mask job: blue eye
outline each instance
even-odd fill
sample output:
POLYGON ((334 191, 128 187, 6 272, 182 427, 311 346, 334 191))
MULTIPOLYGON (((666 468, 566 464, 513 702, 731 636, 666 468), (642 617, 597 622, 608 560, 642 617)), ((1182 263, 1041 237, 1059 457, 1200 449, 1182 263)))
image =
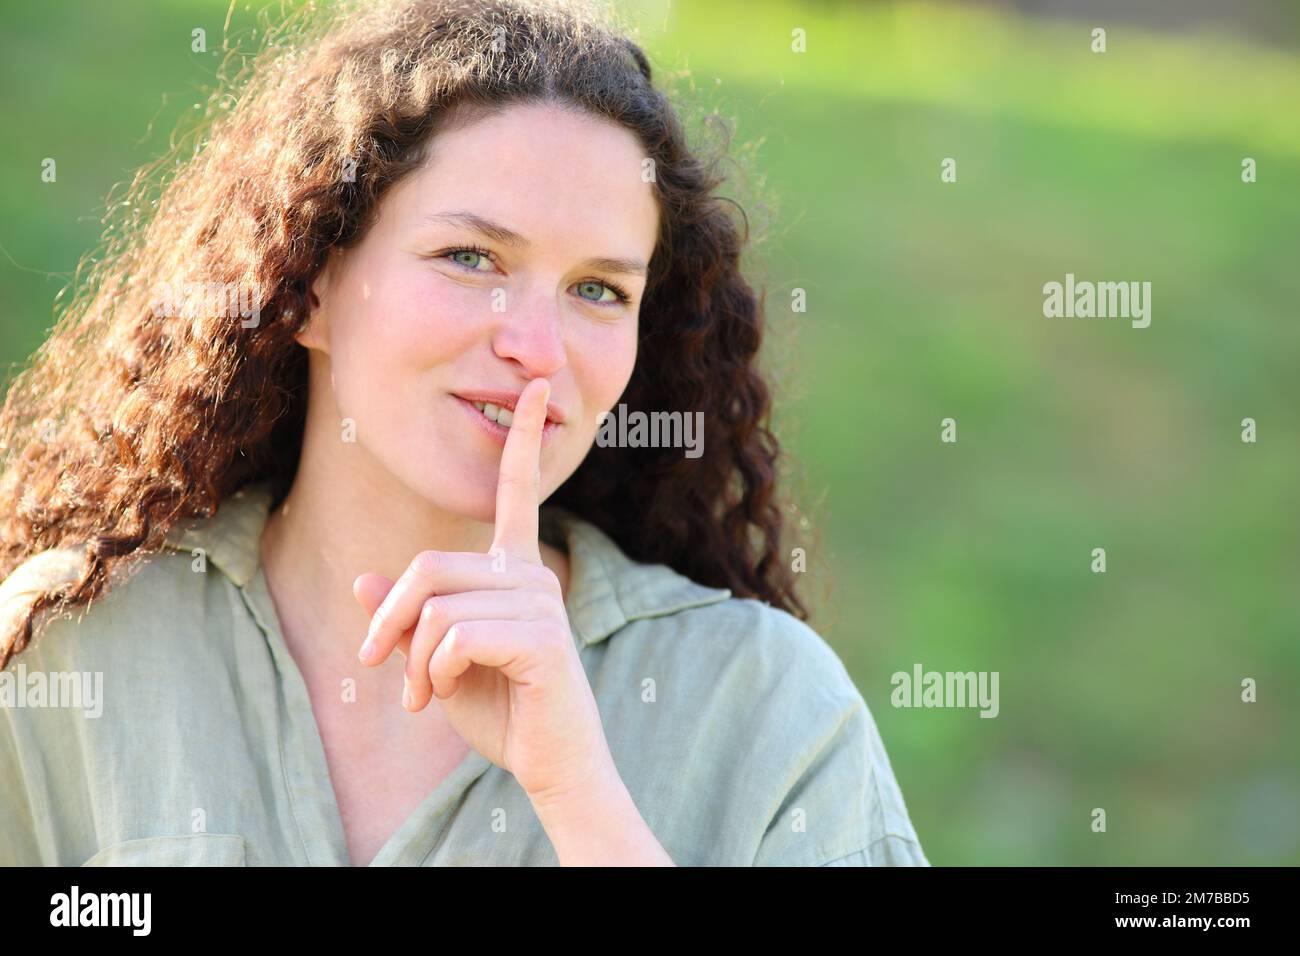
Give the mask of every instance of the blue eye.
POLYGON ((589 280, 577 284, 580 296, 598 304, 608 304, 616 302, 628 302, 628 296, 619 288, 603 282, 589 280), (590 290, 595 290, 596 298, 590 298, 582 292, 584 288, 590 290), (613 294, 614 298, 602 301, 603 291, 607 291, 613 294))
POLYGON ((439 257, 450 258, 458 264, 475 271, 484 271, 478 269, 479 261, 485 259, 491 263, 490 253, 486 250, 475 247, 464 247, 450 250, 439 257), (467 261, 458 257, 467 257, 467 261))

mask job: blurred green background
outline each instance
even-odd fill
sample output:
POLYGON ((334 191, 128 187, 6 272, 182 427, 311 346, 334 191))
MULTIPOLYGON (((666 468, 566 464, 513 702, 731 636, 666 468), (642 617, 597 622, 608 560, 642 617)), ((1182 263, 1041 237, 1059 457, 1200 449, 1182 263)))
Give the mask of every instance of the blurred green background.
MULTIPOLYGON (((1300 393, 1300 16, 1293 5, 1248 4, 1200 22, 1174 3, 1167 23, 1153 4, 1050 4, 1052 16, 1025 14, 1012 5, 641 1, 615 5, 636 21, 658 71, 700 111, 716 108, 736 124, 736 190, 768 237, 753 250, 753 280, 766 286, 783 438, 800 472, 801 498, 814 519, 793 543, 810 549, 814 625, 841 655, 874 713, 922 843, 933 864, 1294 864, 1300 862, 1300 524, 1296 512, 1300 393), (1124 319, 1044 319, 1042 286, 1071 272, 1079 279, 1152 282, 1152 325, 1136 330, 1124 319), (918 663, 928 670, 1000 672, 1000 715, 990 721, 973 710, 892 708, 890 675, 918 663), (940 443, 940 420, 957 419, 958 442, 940 443), (1244 677, 1258 680, 1258 703, 1240 701, 1244 677), (1241 442, 1242 418, 1258 421, 1258 443, 1241 442), (1107 28, 1107 52, 1092 53, 1090 31, 1107 28), (1257 160, 1258 182, 1241 182, 1242 158, 1257 160), (957 182, 940 182, 940 161, 957 160, 957 182), (1092 808, 1107 810, 1107 833, 1091 832, 1092 808), (1090 571, 1094 547, 1107 549, 1107 573, 1090 571), (807 312, 791 312, 793 289, 807 290, 807 312), (806 53, 790 49, 794 29, 806 31, 806 53)), ((11 371, 37 347, 54 319, 54 296, 97 240, 110 189, 164 152, 177 121, 205 100, 219 57, 190 52, 191 29, 205 28, 210 49, 219 47, 227 0, 77 3, 8 2, 0 49, 6 119, 0 161, 0 361, 11 371), (42 158, 58 159, 58 183, 41 183, 42 158)), ((250 39, 263 3, 238 3, 230 27, 250 39)))

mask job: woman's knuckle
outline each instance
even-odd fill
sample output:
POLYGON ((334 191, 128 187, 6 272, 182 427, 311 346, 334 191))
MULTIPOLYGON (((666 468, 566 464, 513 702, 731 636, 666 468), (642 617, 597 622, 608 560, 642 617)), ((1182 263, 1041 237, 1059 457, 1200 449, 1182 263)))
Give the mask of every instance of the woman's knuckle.
POLYGON ((421 576, 431 576, 437 573, 442 564, 442 558, 439 552, 432 550, 426 550, 417 554, 412 561, 411 566, 412 571, 421 576))
POLYGON ((445 647, 445 654, 452 655, 463 653, 468 645, 470 637, 470 628, 462 623, 451 626, 442 642, 445 647))
POLYGON ((425 599, 422 605, 420 613, 421 621, 427 624, 434 624, 446 618, 447 612, 446 603, 442 597, 436 595, 425 599))

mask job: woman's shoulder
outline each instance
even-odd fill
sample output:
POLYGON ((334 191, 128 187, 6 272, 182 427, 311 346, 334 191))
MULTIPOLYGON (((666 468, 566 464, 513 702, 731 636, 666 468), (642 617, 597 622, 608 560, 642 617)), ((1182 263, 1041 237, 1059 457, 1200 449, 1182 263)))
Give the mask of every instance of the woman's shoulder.
POLYGON ((80 578, 84 564, 84 547, 65 547, 46 550, 26 558, 8 575, 0 580, 0 612, 19 608, 24 602, 51 588, 74 582, 80 578))
POLYGON ((732 596, 719 602, 683 610, 674 620, 663 622, 689 662, 710 661, 748 687, 781 698, 798 699, 804 707, 817 706, 840 713, 864 704, 863 698, 838 653, 814 627, 785 610, 757 599, 732 596))
POLYGON ((570 622, 583 646, 603 648, 586 662, 611 741, 638 793, 654 793, 665 762, 694 768, 682 781, 683 792, 707 791, 731 816, 711 823, 745 845, 740 855, 760 865, 927 865, 871 710, 836 651, 811 625, 782 608, 720 588, 706 587, 664 565, 633 562, 598 528, 569 516, 559 530, 571 553, 570 622))
MULTIPOLYGON (((186 621, 204 607, 196 589, 202 585, 191 558, 168 547, 132 557, 112 570, 106 583, 91 601, 65 609, 50 606, 39 611, 33 627, 34 640, 18 657, 30 666, 39 660, 49 667, 93 668, 106 661, 106 655, 119 651, 125 642, 166 640, 186 630, 186 621)), ((85 571, 85 546, 79 545, 46 550, 29 557, 0 582, 0 641, 6 650, 41 594, 56 592, 79 583, 85 571)))
POLYGON ((755 598, 742 598, 733 596, 714 605, 698 608, 689 619, 689 630, 706 636, 712 640, 725 638, 737 643, 743 642, 754 650, 754 659, 785 673, 798 666, 821 679, 829 686, 850 679, 842 660, 819 631, 810 624, 787 611, 755 598))
MULTIPOLYGON (((40 595, 72 585, 81 579, 85 562, 84 547, 65 547, 46 550, 28 557, 0 581, 0 650, 7 652, 40 595)), ((34 649, 27 652, 29 657, 34 653, 34 649)))
POLYGON ((710 696, 715 699, 731 687, 800 701, 804 708, 821 708, 842 713, 864 702, 838 654, 814 628, 787 611, 755 598, 737 596, 729 589, 703 585, 667 566, 633 561, 600 528, 567 512, 556 512, 550 519, 558 537, 568 548, 570 559, 569 621, 582 644, 588 647, 608 643, 606 658, 628 661, 628 665, 687 672, 697 676, 726 674, 729 683, 710 696))
MULTIPOLYGON (((172 654, 208 643, 192 640, 196 630, 229 632, 229 602, 211 599, 210 589, 245 585, 253 575, 258 563, 257 544, 269 503, 269 489, 257 485, 230 495, 212 516, 186 520, 172 527, 160 548, 132 555, 113 566, 107 582, 90 602, 64 610, 42 610, 38 637, 22 655, 30 661, 39 654, 38 646, 79 649, 78 661, 118 652, 126 644, 156 648, 172 654), (98 639, 107 633, 113 641, 98 639)), ((0 582, 0 624, 5 625, 0 641, 11 641, 17 625, 29 612, 38 595, 79 581, 85 570, 85 544, 47 550, 27 558, 0 582)))
POLYGON ((727 759, 749 761, 755 795, 765 792, 755 784, 761 778, 769 784, 777 805, 755 858, 756 865, 828 865, 861 866, 928 865, 874 715, 838 654, 816 630, 791 614, 755 599, 732 599, 684 612, 691 619, 677 631, 698 638, 682 642, 678 658, 686 669, 700 668, 715 681, 700 681, 695 691, 706 701, 704 718, 729 727, 714 740, 714 753, 727 759))

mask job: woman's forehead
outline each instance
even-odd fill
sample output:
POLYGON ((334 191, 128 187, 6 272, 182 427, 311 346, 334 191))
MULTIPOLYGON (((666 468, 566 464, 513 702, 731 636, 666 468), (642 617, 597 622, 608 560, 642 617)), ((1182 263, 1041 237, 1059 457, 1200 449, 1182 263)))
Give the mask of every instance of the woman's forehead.
POLYGON ((420 167, 390 192, 394 226, 405 231, 457 228, 474 229, 495 241, 522 248, 532 243, 550 241, 552 232, 574 233, 627 248, 596 250, 595 254, 614 256, 643 256, 657 233, 659 209, 652 182, 643 175, 643 151, 631 132, 608 121, 552 112, 546 116, 522 107, 443 134, 420 167))

